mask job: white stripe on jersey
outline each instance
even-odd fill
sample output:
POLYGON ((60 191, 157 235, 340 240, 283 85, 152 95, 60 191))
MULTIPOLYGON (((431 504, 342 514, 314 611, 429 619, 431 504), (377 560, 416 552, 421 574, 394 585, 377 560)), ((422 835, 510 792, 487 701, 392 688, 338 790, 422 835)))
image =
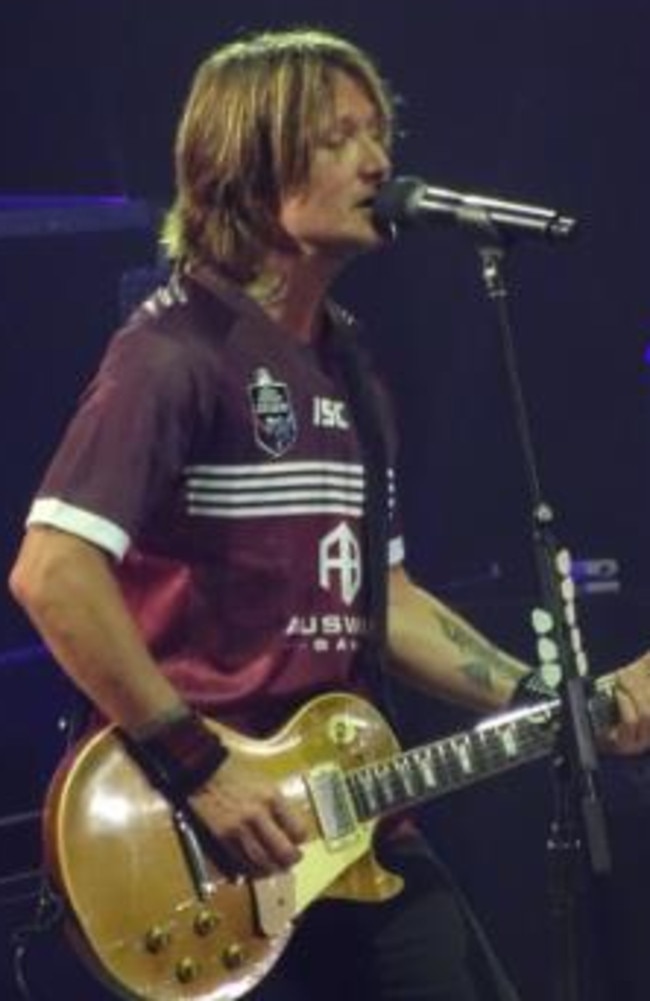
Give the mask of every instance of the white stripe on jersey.
POLYGON ((235 492, 220 489, 215 487, 202 490, 187 490, 186 497, 190 503, 218 502, 229 505, 266 503, 278 501, 295 501, 316 502, 323 499, 363 503, 364 496, 363 492, 325 488, 317 491, 311 490, 291 490, 273 491, 269 490, 262 492, 249 491, 235 492))
POLYGON ((357 463, 318 461, 284 461, 280 460, 273 463, 261 464, 218 464, 212 465, 202 464, 185 467, 185 473, 189 475, 228 476, 274 476, 278 474, 289 474, 302 472, 313 473, 333 472, 363 478, 363 466, 357 463))
POLYGON ((204 515, 213 517, 250 519, 291 515, 337 514, 351 517, 360 518, 364 512, 361 506, 356 507, 337 503, 315 502, 311 504, 278 504, 268 507, 257 506, 223 507, 213 504, 206 503, 189 505, 186 512, 191 515, 204 515))
MULTIPOLYGON (((187 509, 189 514, 234 518, 271 517, 286 515, 333 513, 361 517, 363 513, 365 478, 363 467, 359 464, 338 462, 298 461, 286 461, 265 465, 196 465, 185 468, 187 509)), ((390 511, 395 507, 394 470, 388 469, 390 511)))
POLYGON ((364 482, 363 478, 348 478, 338 475, 329 475, 325 477, 319 477, 297 474, 261 480, 251 477, 231 478, 223 479, 218 476, 211 478, 191 476, 187 481, 190 488, 230 491, 245 489, 271 490, 284 487, 295 488, 325 485, 336 488, 363 490, 364 482))

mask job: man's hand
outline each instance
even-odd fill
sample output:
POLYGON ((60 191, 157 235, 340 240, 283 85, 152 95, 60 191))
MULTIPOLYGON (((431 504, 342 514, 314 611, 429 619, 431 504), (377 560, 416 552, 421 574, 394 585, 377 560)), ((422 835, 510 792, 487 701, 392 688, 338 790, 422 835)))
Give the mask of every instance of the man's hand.
POLYGON ((305 840, 307 833, 304 823, 274 784, 231 755, 206 785, 188 799, 193 810, 210 831, 227 854, 237 872, 259 877, 288 869, 302 858, 298 845, 305 840))
POLYGON ((650 652, 617 671, 614 692, 616 697, 619 721, 607 736, 605 743, 606 749, 619 754, 635 754, 650 750, 650 652))

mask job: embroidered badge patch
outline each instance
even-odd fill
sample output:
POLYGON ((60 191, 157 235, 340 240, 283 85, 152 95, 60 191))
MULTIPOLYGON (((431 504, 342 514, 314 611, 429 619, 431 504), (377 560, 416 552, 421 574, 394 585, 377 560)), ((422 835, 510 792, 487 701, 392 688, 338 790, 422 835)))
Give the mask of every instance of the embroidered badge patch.
POLYGON ((296 442, 298 429, 296 418, 287 384, 274 380, 269 371, 263 367, 255 370, 248 391, 252 412, 255 440, 262 449, 274 457, 279 457, 288 451, 296 442))

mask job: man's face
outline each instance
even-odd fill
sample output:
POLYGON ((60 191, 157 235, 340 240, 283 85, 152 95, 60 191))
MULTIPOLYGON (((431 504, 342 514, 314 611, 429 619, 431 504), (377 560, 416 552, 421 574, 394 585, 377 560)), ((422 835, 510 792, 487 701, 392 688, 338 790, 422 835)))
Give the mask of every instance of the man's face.
POLYGON ((378 111, 363 89, 350 76, 338 71, 335 75, 332 113, 324 120, 321 132, 313 150, 309 180, 303 188, 285 195, 280 206, 280 222, 305 253, 343 259, 379 245, 382 239, 373 225, 371 203, 379 187, 389 176, 391 167, 378 111))

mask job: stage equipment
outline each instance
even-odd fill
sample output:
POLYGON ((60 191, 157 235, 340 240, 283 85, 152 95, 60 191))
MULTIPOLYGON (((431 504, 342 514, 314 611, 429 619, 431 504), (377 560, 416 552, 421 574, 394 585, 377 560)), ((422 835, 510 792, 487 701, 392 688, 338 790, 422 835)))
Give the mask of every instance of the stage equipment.
POLYGON ((375 220, 381 230, 390 230, 392 226, 401 227, 419 223, 432 226, 453 225, 480 232, 488 226, 502 238, 532 237, 555 241, 566 239, 575 232, 576 220, 551 209, 430 186, 424 181, 415 177, 397 177, 387 182, 380 190, 373 207, 375 220))
POLYGON ((578 909, 579 879, 583 836, 586 841, 592 871, 598 875, 609 874, 611 865, 608 837, 599 790, 598 760, 593 737, 594 719, 587 676, 588 662, 578 623, 569 551, 559 546, 554 533, 555 515, 542 490, 524 393, 518 367, 505 272, 507 253, 519 236, 534 236, 550 240, 565 239, 575 230, 576 221, 553 210, 430 187, 418 178, 404 177, 388 182, 380 191, 374 207, 377 227, 395 237, 402 228, 418 223, 452 223, 468 232, 478 253, 484 287, 496 319, 531 506, 531 530, 541 604, 532 614, 542 675, 551 682, 558 680, 561 723, 553 750, 554 814, 548 839, 551 913, 555 923, 555 1001, 579 1001, 584 995, 580 962, 578 909))

